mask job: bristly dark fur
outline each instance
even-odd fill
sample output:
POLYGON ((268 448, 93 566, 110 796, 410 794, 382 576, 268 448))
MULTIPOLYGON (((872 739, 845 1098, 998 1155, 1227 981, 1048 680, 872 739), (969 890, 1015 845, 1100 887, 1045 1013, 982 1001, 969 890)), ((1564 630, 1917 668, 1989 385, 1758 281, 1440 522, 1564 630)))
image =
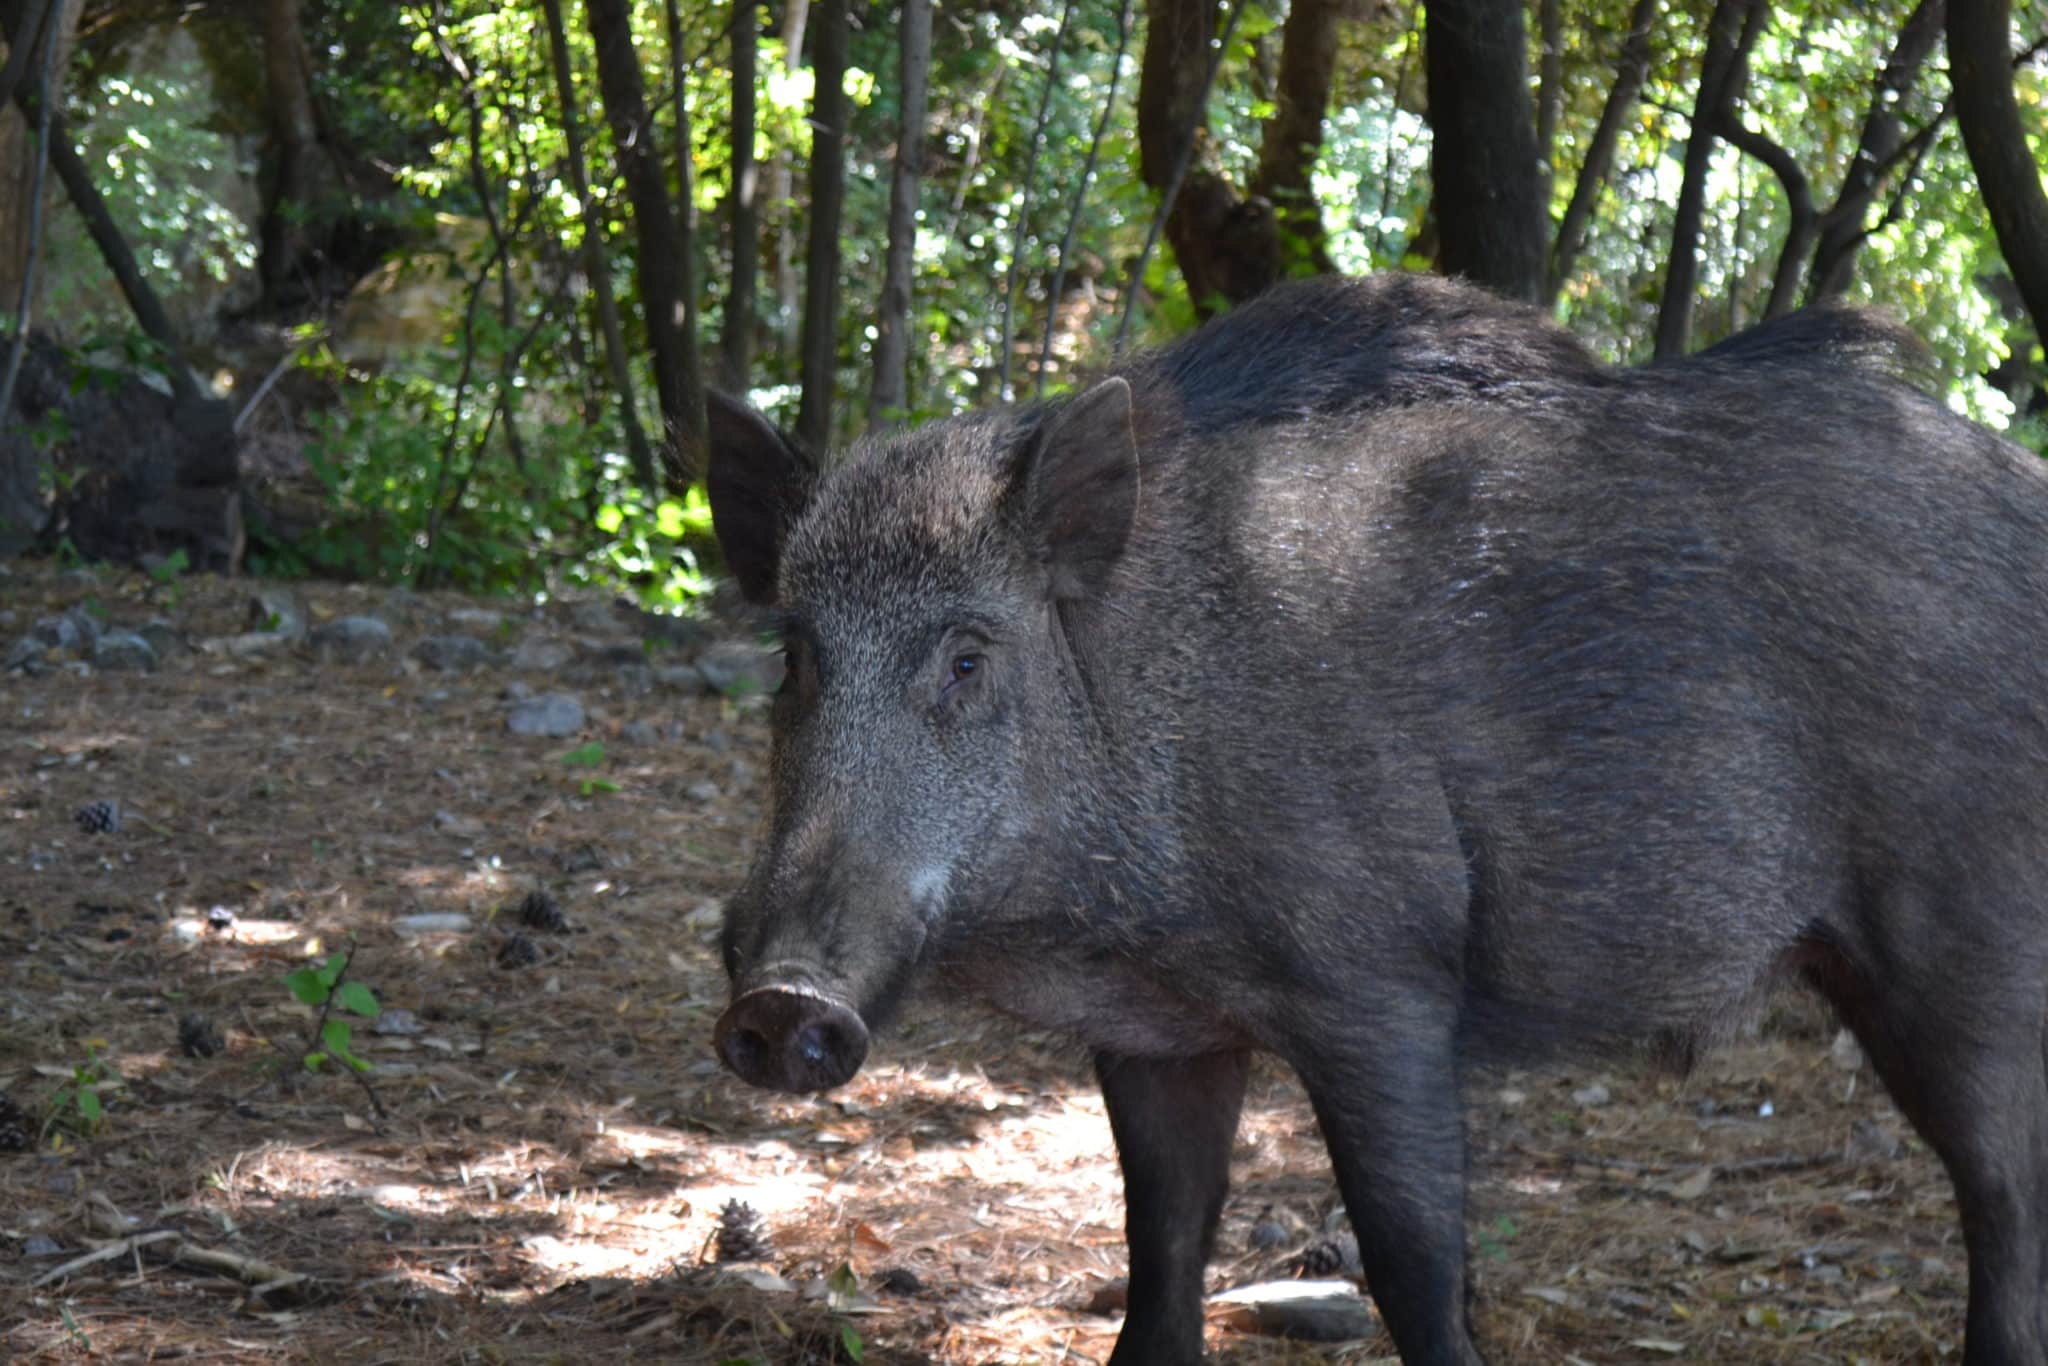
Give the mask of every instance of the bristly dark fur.
POLYGON ((1066 401, 957 419, 860 445, 823 474, 756 417, 728 412, 711 463, 717 530, 740 582, 790 624, 791 677, 775 704, 772 820, 724 931, 735 994, 715 1042, 741 1076, 793 1090, 837 1085, 862 1063, 871 1029, 918 974, 975 992, 1092 1048, 1126 1178, 1132 1300, 1114 1363, 1186 1362, 1200 1355, 1202 1267, 1222 1202, 1249 1051, 1275 1052, 1303 1078, 1333 1157, 1370 1284, 1404 1360, 1470 1364, 1459 1077, 1473 1059, 1645 1045, 1687 1058, 1779 975, 1798 974, 1829 997, 1955 1181, 1971 1263, 1968 1364, 2048 1360, 2048 678, 2048 476, 2036 458, 1955 416, 1907 381, 1925 373, 1918 346, 1879 316, 1827 308, 1776 321, 1691 358, 1639 369, 1608 368, 1535 311, 1425 276, 1286 285, 1066 401))

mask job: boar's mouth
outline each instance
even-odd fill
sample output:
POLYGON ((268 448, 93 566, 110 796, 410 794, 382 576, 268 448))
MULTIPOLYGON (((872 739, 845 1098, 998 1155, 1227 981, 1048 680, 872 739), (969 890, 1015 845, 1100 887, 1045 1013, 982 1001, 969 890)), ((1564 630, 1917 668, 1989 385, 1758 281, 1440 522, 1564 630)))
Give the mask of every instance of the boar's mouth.
POLYGON ((865 1061, 870 1033, 859 1015, 847 1002, 805 985, 782 983, 757 987, 734 998, 718 1020, 713 1039, 715 1050, 725 1065, 751 1085, 792 1092, 815 1092, 835 1087, 850 1079, 865 1061))

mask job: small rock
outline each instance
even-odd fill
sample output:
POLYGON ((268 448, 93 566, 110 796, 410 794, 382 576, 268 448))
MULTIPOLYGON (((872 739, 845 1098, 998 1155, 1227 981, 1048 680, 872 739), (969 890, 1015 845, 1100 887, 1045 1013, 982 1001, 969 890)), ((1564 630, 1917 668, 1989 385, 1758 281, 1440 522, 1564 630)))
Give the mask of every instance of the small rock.
POLYGON ((1518 1109, 1527 1102, 1528 1096, 1526 1092, 1517 1088, 1509 1087, 1502 1089, 1498 1094, 1498 1101, 1502 1108, 1510 1111, 1518 1109))
POLYGON ((488 662, 489 650, 482 640, 466 635, 429 636, 420 640, 411 652, 412 657, 427 667, 444 672, 470 673, 488 662))
POLYGON ((1345 1282, 1305 1280, 1269 1282, 1231 1289, 1209 1297, 1209 1304, 1226 1307, 1221 1320, 1238 1329, 1300 1341, 1332 1343, 1372 1338, 1380 1328, 1372 1308, 1357 1288, 1345 1282))
POLYGON ((241 658, 250 658, 284 652, 293 644, 292 637, 276 632, 250 632, 235 636, 222 638, 208 642, 208 647, 241 658))
POLYGON ((461 607, 448 612, 448 622, 466 632, 482 635, 494 633, 504 628, 506 618, 504 613, 491 609, 472 607, 461 607))
POLYGON ((570 619, 577 629, 594 633, 605 634, 616 632, 623 624, 620 613, 610 601, 585 601, 573 605, 570 610, 570 619))
POLYGON ((1847 1028, 1840 1028, 1832 1042, 1829 1052, 1831 1061, 1841 1070, 1853 1072, 1861 1067, 1863 1060, 1863 1052, 1853 1032, 1847 1028))
POLYGON ((150 621, 137 629, 137 634, 147 641, 160 659, 188 652, 189 647, 182 633, 168 621, 158 618, 150 621))
POLYGON ((722 794, 718 785, 707 780, 701 780, 691 784, 685 788, 684 795, 692 800, 700 802, 709 802, 717 800, 722 794))
POLYGON ((256 589, 250 597, 247 614, 250 631, 279 635, 290 641, 304 640, 308 634, 307 612, 296 594, 289 589, 278 585, 266 585, 256 589))
POLYGON ((390 1036, 412 1036, 424 1033, 425 1025, 413 1011, 402 1008, 384 1008, 370 1025, 372 1033, 390 1036))
POLYGON ((883 1271, 874 1283, 876 1289, 884 1293, 901 1296, 910 1296, 922 1293, 924 1286, 920 1278, 911 1270, 899 1267, 883 1271))
POLYGON ((0 659, 0 671, 36 674, 44 672, 47 667, 47 648, 44 643, 32 635, 21 637, 10 649, 4 659, 0 659))
POLYGON ((29 1236, 23 1243, 22 1255, 27 1258, 43 1258, 62 1255, 64 1248, 46 1235, 38 1233, 29 1236))
POLYGON ((695 695, 706 691, 708 686, 702 672, 694 666, 687 664, 656 665, 652 671, 655 683, 664 689, 689 695, 695 695))
POLYGON ((626 670, 644 668, 648 665, 648 657, 643 647, 636 643, 618 643, 594 641, 580 642, 579 651, 575 662, 578 673, 587 676, 597 676, 611 674, 626 670))
POLYGON ((711 689, 723 695, 735 697, 773 693, 781 684, 784 667, 780 654, 746 642, 727 641, 715 644, 705 649, 694 662, 711 689))
POLYGON ((393 921, 394 930, 403 935, 420 935, 438 933, 459 933, 468 931, 471 927, 470 916, 455 912, 430 912, 400 916, 393 921))
POLYGON ((157 652, 142 635, 125 630, 116 630, 103 633, 93 647, 92 660, 97 667, 110 671, 153 671, 158 665, 157 652))
POLYGON ((486 827, 482 821, 473 817, 464 816, 445 810, 435 812, 434 823, 436 829, 459 838, 475 838, 484 834, 486 827))
POLYGON ((527 700, 535 695, 533 687, 521 680, 512 680, 498 693, 501 700, 514 702, 527 700))
POLYGON ((507 728, 514 734, 555 738, 572 736, 584 726, 586 717, 582 704, 574 696, 558 693, 549 693, 516 703, 507 714, 507 728))
POLYGON ((655 726, 645 720, 638 720, 627 723, 621 730, 621 738, 633 744, 642 745, 652 745, 659 742, 659 734, 655 726))
POLYGON ((390 589, 373 614, 388 624, 408 625, 426 615, 428 609, 424 600, 410 590, 402 587, 390 589))
POLYGON ((732 746, 731 737, 721 729, 714 729, 703 736, 701 742, 705 747, 715 753, 726 753, 732 746))
POLYGON ((215 932, 223 932, 233 928, 236 923, 236 914, 225 906, 216 905, 209 910, 206 922, 208 929, 215 932))
POLYGON ((311 644, 322 656, 347 660, 362 660, 384 652, 391 647, 393 639, 390 626, 377 616, 350 615, 323 624, 310 633, 311 644))
POLYGON ((1284 1246, 1292 1239, 1288 1229, 1276 1220, 1266 1219, 1254 1224, 1247 1236, 1247 1245, 1250 1251, 1268 1251, 1284 1246))
POLYGON ((1611 1099, 1611 1095, 1607 1087, 1597 1082, 1586 1087, 1575 1090, 1570 1094, 1573 1102, 1583 1108, 1597 1108, 1607 1105, 1611 1099))
POLYGON ((40 619, 31 632, 48 646, 75 654, 89 653, 101 634, 99 623, 91 614, 81 608, 72 608, 58 617, 40 619))
POLYGON ((508 658, 509 667, 516 671, 550 673, 562 670, 574 657, 574 649, 568 644, 558 639, 542 636, 533 636, 522 639, 515 647, 508 658))

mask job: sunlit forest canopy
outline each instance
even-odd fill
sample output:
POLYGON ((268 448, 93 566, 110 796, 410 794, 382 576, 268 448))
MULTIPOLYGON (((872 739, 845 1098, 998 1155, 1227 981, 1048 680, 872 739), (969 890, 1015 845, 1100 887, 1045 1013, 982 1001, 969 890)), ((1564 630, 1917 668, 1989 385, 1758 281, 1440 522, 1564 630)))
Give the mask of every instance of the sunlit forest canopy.
POLYGON ((1771 315, 1836 300, 1890 309, 1924 339, 1949 404, 2040 449, 2048 223, 2043 187, 2048 8, 2041 0, 1537 0, 1290 0, 1024 0, 994 5, 575 0, 374 4, 342 0, 3 0, 0 192, 0 548, 117 557, 181 550, 191 560, 505 590, 602 581, 672 604, 704 590, 716 564, 700 480, 706 388, 739 394, 819 449, 888 424, 1062 392, 1125 347, 1165 339, 1291 275, 1412 269, 1464 274, 1548 311, 1618 365, 1699 349, 1771 315), (74 395, 141 377, 174 392, 155 485, 74 395), (181 521, 124 537, 121 508, 82 504, 91 472, 181 492, 181 521), (185 439, 230 447, 233 460, 179 454, 185 439))

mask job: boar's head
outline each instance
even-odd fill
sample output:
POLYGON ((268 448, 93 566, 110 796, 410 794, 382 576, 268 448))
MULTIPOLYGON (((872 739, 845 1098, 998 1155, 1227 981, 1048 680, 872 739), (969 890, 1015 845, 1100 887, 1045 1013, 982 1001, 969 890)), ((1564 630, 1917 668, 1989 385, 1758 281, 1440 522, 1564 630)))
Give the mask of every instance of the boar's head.
POLYGON ((713 398, 709 489, 719 541, 744 594, 773 612, 788 661, 772 707, 771 823, 746 883, 728 905, 722 945, 733 998, 715 1028, 715 1047, 726 1064, 752 1084, 800 1092, 833 1087, 853 1076, 866 1056, 870 1026, 890 1010, 918 969, 1003 919, 1045 910, 1031 889, 1053 883, 1060 828, 1087 780, 1088 690, 1067 644, 1066 608, 1099 594, 1125 546, 1139 501, 1139 473, 1129 385, 1116 378, 1052 408, 970 416, 859 445, 824 471, 750 408, 713 398))

